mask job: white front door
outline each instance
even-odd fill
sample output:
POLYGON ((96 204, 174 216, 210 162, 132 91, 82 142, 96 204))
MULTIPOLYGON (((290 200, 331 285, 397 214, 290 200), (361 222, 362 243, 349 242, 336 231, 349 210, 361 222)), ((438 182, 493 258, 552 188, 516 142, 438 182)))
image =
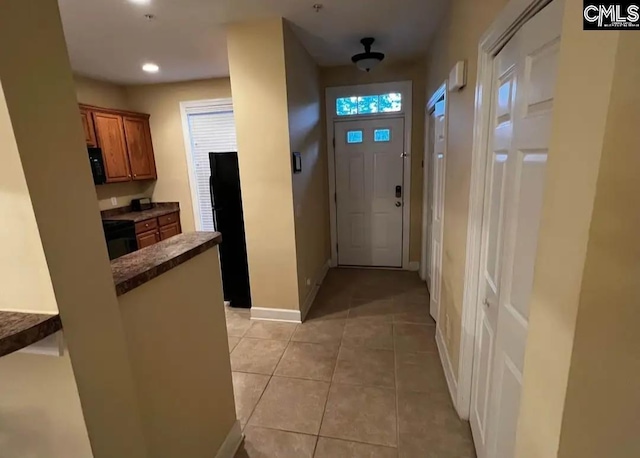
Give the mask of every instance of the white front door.
POLYGON ((445 140, 446 136, 445 109, 445 103, 444 99, 435 104, 432 116, 434 120, 434 132, 431 162, 433 166, 431 213, 432 213, 430 253, 431 260, 430 275, 431 280, 430 301, 430 315, 438 322, 438 317, 441 293, 442 265, 442 250, 445 186, 445 140))
POLYGON ((404 118, 349 121, 335 123, 335 148, 338 246, 338 265, 353 266, 402 267, 404 172, 404 118))
POLYGON ((493 116, 494 124, 487 167, 484 205, 480 287, 474 363, 470 420, 479 458, 512 458, 514 453, 528 326, 529 305, 542 203, 547 155, 549 146, 557 64, 563 13, 563 0, 555 0, 525 24, 498 54, 494 62, 493 116))

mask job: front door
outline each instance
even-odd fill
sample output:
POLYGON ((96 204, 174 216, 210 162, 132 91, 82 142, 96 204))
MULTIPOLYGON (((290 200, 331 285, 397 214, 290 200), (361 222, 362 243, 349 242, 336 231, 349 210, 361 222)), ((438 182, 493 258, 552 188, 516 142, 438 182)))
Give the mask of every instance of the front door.
POLYGON ((479 458, 512 458, 514 453, 528 327, 529 305, 533 281, 533 272, 542 204, 547 156, 549 148, 555 84, 563 11, 563 0, 555 0, 525 24, 495 58, 492 117, 494 121, 487 164, 484 204, 480 286, 473 377, 470 421, 479 458))
POLYGON ((338 264, 348 266, 402 267, 404 185, 403 181, 405 158, 403 118, 335 122, 335 147, 338 253, 338 264))

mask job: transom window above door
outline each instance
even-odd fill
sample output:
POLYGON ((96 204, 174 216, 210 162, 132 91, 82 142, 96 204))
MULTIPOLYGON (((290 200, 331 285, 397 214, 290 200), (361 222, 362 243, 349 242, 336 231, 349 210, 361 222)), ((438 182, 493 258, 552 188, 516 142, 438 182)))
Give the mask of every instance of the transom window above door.
POLYGON ((341 97, 336 99, 336 114, 339 116, 350 116, 367 115, 398 112, 402 111, 402 93, 387 93, 387 94, 341 97))

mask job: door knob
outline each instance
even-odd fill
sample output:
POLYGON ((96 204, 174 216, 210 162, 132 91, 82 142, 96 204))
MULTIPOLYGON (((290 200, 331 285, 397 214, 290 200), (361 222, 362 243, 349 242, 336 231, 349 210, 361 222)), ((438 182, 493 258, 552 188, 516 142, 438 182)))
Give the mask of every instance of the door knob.
POLYGON ((401 202, 397 201, 395 204, 396 207, 400 207, 402 204, 401 202))
POLYGON ((483 301, 483 305, 487 306, 485 307, 490 307, 491 304, 490 303, 488 299, 486 297, 483 301))

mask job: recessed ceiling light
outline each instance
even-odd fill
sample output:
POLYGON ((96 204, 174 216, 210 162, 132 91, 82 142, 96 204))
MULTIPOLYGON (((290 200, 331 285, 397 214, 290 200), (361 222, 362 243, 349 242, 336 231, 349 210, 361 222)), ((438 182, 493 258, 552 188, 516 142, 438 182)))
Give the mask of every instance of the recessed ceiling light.
POLYGON ((157 73, 159 70, 159 66, 153 63, 145 63, 142 67, 143 71, 150 73, 157 73))
POLYGON ((149 4, 151 0, 128 0, 132 3, 144 5, 145 4, 149 4))

